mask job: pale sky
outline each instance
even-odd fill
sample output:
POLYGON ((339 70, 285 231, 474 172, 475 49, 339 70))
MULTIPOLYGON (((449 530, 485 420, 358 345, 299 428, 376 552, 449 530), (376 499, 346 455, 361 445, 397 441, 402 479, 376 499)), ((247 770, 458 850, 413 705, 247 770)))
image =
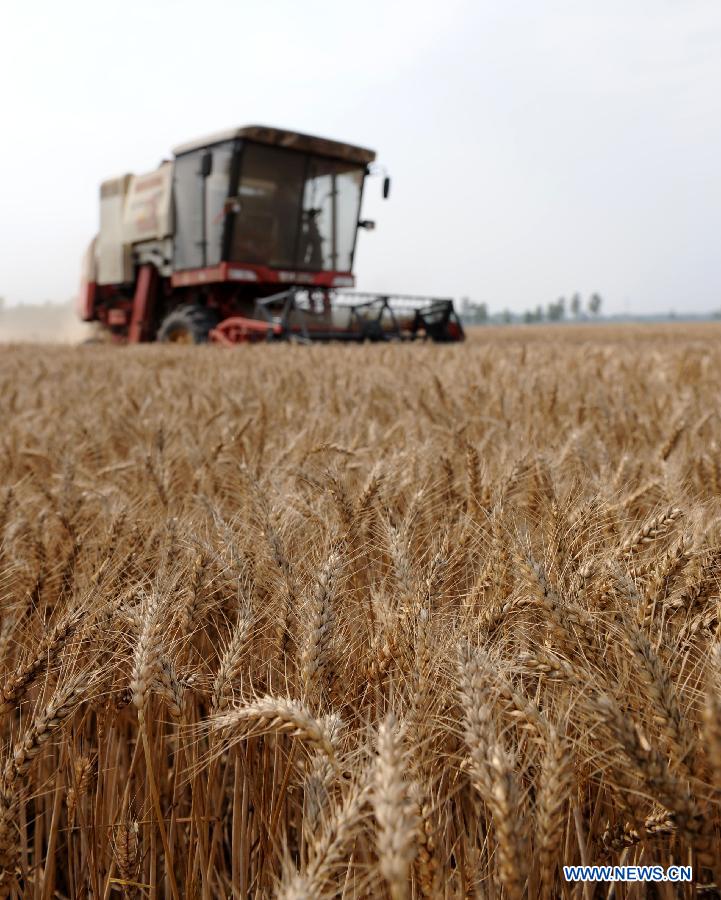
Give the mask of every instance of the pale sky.
POLYGON ((394 178, 390 200, 383 202, 378 178, 366 186, 363 216, 377 220, 376 232, 360 232, 355 266, 359 288, 461 297, 518 310, 574 293, 601 292, 607 312, 721 309, 721 4, 716 0, 481 0, 370 0, 353 4, 339 0, 115 0, 0 0, 0 292, 8 303, 66 299, 75 293, 82 253, 98 226, 98 183, 111 175, 152 169, 177 144, 233 125, 268 124, 370 146, 394 178))

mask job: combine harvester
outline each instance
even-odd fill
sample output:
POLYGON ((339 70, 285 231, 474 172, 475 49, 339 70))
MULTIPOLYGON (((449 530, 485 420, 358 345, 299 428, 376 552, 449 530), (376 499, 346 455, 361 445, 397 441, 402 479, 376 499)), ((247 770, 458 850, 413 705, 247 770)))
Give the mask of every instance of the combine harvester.
MULTIPOLYGON (((105 181, 100 187, 100 231, 86 252, 78 311, 82 320, 99 322, 115 342, 237 343, 258 340, 379 340, 427 338, 436 341, 461 341, 465 335, 451 300, 428 297, 364 294, 342 290, 356 285, 352 269, 358 229, 372 229, 375 223, 360 219, 362 192, 376 153, 357 146, 263 126, 247 126, 175 147, 173 161, 166 161, 149 174, 123 176, 105 181)), ((390 181, 384 177, 383 196, 388 197, 390 181)))

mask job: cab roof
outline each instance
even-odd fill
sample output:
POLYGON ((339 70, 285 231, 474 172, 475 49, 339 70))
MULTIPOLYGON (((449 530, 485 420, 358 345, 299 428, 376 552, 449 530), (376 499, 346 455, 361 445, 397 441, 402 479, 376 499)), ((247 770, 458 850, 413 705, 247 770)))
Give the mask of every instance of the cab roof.
POLYGON ((365 165, 374 161, 376 154, 372 150, 328 139, 261 125, 249 125, 226 130, 179 145, 173 149, 173 153, 177 156, 225 141, 242 138, 252 141, 325 156, 365 165))

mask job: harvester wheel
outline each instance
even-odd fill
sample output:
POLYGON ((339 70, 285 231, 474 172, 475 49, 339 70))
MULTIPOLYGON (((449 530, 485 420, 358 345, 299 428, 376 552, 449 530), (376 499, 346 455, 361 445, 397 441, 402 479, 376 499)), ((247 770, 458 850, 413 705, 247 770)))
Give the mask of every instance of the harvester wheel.
POLYGON ((190 303, 178 307, 170 312, 162 322, 157 335, 157 341, 167 343, 198 344, 207 343, 209 333, 218 323, 218 317, 214 311, 196 303, 190 303))

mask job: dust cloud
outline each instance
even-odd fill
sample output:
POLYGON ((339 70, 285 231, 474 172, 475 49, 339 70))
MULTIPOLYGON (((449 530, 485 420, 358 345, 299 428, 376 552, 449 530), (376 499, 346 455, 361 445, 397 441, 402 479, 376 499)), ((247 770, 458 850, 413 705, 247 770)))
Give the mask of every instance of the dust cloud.
POLYGON ((96 333, 93 325, 81 322, 78 318, 72 302, 63 304, 49 303, 38 305, 21 305, 0 307, 0 343, 23 343, 28 342, 78 344, 93 338, 96 333))

